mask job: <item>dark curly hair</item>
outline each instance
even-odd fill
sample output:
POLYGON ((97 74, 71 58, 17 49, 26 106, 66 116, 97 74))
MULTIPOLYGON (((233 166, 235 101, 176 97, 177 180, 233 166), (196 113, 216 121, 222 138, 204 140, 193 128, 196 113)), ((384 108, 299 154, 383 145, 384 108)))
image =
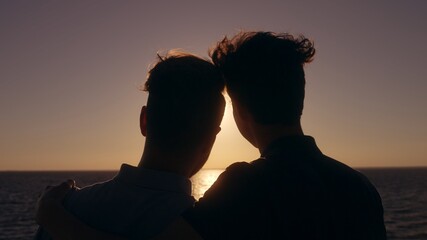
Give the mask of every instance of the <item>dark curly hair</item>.
POLYGON ((260 32, 241 32, 230 39, 226 37, 221 41, 209 52, 214 63, 220 70, 226 82, 227 91, 232 99, 247 107, 257 122, 261 124, 281 124, 290 125, 298 122, 302 114, 304 97, 305 76, 303 67, 305 63, 311 62, 315 53, 313 42, 303 36, 296 37, 286 33, 260 32))

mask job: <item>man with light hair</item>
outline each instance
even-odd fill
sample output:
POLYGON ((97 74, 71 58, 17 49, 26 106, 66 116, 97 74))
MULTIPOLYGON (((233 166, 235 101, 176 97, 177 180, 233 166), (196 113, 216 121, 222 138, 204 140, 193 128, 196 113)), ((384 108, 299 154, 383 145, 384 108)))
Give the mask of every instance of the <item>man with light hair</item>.
MULTIPOLYGON (((159 57, 159 62, 150 70, 148 79, 145 84, 145 89, 149 94, 146 106, 142 107, 140 118, 140 128, 142 135, 146 137, 145 144, 140 162, 137 167, 123 164, 118 174, 113 179, 77 190, 71 191, 64 200, 63 206, 80 220, 94 228, 126 238, 139 239, 146 239, 157 235, 186 210, 192 207, 195 201, 191 194, 192 185, 189 178, 199 171, 205 163, 209 155, 217 134, 220 130, 220 125, 224 112, 225 102, 222 92, 225 85, 220 74, 211 62, 187 53, 173 52, 164 57, 159 57)), ((35 239, 51 239, 45 230, 40 229, 35 239)), ((54 230, 49 234, 55 239, 59 238, 54 230)))

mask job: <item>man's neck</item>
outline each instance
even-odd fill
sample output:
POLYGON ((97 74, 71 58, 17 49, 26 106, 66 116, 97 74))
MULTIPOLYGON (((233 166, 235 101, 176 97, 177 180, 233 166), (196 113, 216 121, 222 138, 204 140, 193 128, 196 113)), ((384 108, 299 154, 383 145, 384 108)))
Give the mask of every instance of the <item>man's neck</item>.
POLYGON ((304 134, 300 124, 299 123, 291 126, 275 125, 259 125, 253 128, 253 135, 255 139, 256 143, 256 147, 258 148, 261 153, 272 143, 276 140, 283 137, 290 136, 303 136, 304 134))
MULTIPOLYGON (((192 169, 188 166, 184 166, 186 167, 181 166, 182 160, 184 157, 179 154, 170 154, 165 151, 158 151, 153 149, 146 146, 143 153, 140 161, 137 167, 144 168, 152 169, 154 170, 168 172, 188 177, 191 175, 189 169, 192 169)), ((187 160, 190 157, 187 157, 186 162, 192 162, 187 160)))

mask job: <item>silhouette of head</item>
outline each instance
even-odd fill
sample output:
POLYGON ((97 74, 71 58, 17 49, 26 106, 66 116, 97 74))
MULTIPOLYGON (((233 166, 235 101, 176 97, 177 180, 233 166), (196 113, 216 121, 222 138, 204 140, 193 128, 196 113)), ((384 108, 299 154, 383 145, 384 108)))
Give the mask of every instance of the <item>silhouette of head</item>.
POLYGON ((225 78, 227 90, 234 104, 236 101, 247 109, 257 124, 268 125, 276 124, 285 125, 291 125, 299 123, 303 108, 305 80, 305 76, 303 68, 304 63, 311 62, 315 52, 312 42, 302 36, 297 37, 284 33, 277 34, 272 32, 242 32, 230 39, 226 37, 211 50, 211 56, 214 63, 220 70, 225 78))
POLYGON ((165 57, 160 57, 158 62, 150 71, 145 86, 144 90, 149 92, 146 110, 146 146, 155 146, 157 150, 165 151, 176 154, 190 154, 203 147, 204 154, 199 165, 199 169, 193 170, 196 172, 201 168, 207 159, 216 136, 220 129, 220 125, 223 115, 225 106, 225 102, 222 92, 224 88, 224 82, 222 77, 217 68, 210 62, 188 53, 176 52, 170 52, 165 57))

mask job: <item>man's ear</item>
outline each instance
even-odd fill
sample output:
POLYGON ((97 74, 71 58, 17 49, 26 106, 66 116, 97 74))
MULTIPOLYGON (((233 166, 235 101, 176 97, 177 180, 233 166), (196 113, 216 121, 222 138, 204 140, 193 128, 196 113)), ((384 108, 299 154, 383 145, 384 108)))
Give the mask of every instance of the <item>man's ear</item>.
POLYGON ((141 108, 140 119, 140 129, 143 136, 145 137, 147 133, 147 108, 148 107, 144 106, 141 108))

